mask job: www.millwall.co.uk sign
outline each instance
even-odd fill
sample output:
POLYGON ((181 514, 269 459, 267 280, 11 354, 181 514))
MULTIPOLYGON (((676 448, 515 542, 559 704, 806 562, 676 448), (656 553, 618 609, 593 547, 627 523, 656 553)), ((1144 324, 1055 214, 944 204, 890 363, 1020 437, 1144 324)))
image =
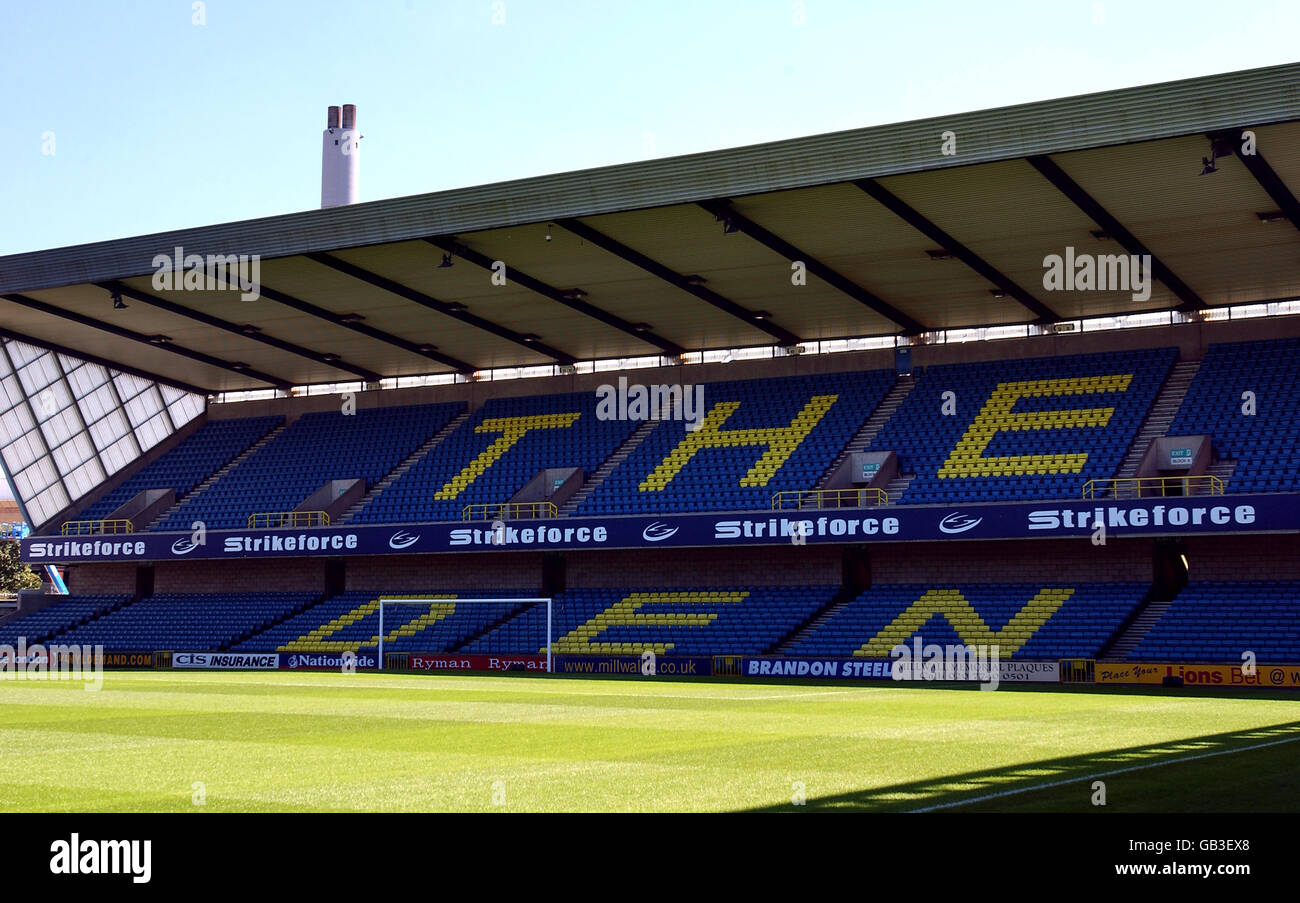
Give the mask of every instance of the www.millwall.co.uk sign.
POLYGON ((453 522, 273 530, 210 530, 199 544, 191 533, 146 533, 76 537, 31 536, 21 541, 22 559, 28 563, 123 562, 206 559, 582 549, 622 549, 668 547, 726 547, 752 545, 1094 537, 1104 527, 1106 537, 1300 531, 1300 493, 1123 500, 941 506, 892 506, 883 508, 556 519, 501 522, 453 522))

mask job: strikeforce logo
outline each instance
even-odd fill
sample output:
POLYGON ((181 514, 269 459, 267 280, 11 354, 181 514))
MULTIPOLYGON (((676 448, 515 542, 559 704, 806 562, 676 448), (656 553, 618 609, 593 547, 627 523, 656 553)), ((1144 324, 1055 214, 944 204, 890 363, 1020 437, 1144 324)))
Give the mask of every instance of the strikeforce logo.
POLYGON ((984 518, 976 518, 960 512, 953 512, 942 519, 939 524, 940 531, 946 534, 959 534, 972 529, 980 524, 984 518))
POLYGON ((77 833, 72 833, 69 840, 56 840, 51 845, 50 872, 56 875, 116 875, 131 874, 133 883, 142 884, 149 883, 151 876, 151 840, 81 840, 77 833))
POLYGON ((390 548, 397 550, 408 548, 417 542, 420 538, 418 534, 413 534, 403 531, 399 531, 390 538, 388 542, 390 548))
POLYGON ((670 526, 661 522, 656 521, 645 528, 642 534, 643 539, 650 542, 656 542, 665 540, 671 537, 677 533, 680 528, 670 526))
POLYGON ((1156 504, 1151 506, 1128 508, 1109 506, 1078 510, 1072 508, 1036 510, 1028 513, 1028 529, 1033 531, 1071 529, 1093 529, 1101 523, 1108 529, 1225 525, 1229 524, 1246 525, 1255 523, 1256 513, 1254 505, 1240 505, 1233 507, 1225 505, 1176 505, 1156 504))
POLYGON ((187 537, 183 537, 174 542, 171 547, 171 551, 177 555, 185 555, 197 548, 199 544, 187 537))

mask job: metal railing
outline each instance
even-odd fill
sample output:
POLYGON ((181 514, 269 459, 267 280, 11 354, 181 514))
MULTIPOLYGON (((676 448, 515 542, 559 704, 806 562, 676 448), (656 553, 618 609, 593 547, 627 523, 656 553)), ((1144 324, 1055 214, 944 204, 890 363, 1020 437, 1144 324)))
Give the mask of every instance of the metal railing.
POLYGON ((289 511, 287 512, 264 512, 251 514, 248 519, 247 524, 249 528, 281 528, 330 526, 330 518, 327 512, 321 511, 289 511))
POLYGON ((538 519, 558 516, 558 507, 550 502, 523 502, 521 503, 511 503, 469 504, 462 511, 463 521, 482 520, 538 519))
POLYGON ((1087 481, 1082 488, 1082 495, 1084 499, 1105 498, 1132 498, 1204 495, 1224 495, 1224 484, 1220 478, 1210 474, 1194 475, 1096 479, 1087 481))
POLYGON ((822 509, 829 508, 882 506, 888 504, 889 498, 885 491, 876 487, 867 488, 807 490, 778 492, 772 498, 772 506, 773 510, 794 509, 822 509))
POLYGON ((76 535, 135 533, 133 522, 126 519, 103 519, 101 520, 91 520, 69 521, 62 524, 60 533, 65 536, 76 535))

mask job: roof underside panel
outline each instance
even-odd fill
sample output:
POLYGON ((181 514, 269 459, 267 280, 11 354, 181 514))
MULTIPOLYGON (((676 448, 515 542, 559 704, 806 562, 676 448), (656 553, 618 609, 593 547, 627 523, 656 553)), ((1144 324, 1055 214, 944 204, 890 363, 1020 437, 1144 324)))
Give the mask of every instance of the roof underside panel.
POLYGON ((1300 63, 760 145, 0 258, 0 327, 81 354, 126 362, 154 378, 219 391, 587 360, 909 332, 909 328, 948 329, 1174 309, 1194 297, 1211 306, 1300 296, 1300 230, 1286 220, 1266 225, 1256 216, 1280 206, 1238 157, 1221 158, 1214 175, 1199 174, 1213 133, 1253 128, 1260 153, 1287 191, 1300 193, 1300 63), (1122 242, 1098 236, 1094 216, 1113 221, 1156 257, 1168 276, 1142 298, 1129 291, 1048 291, 1043 282, 1045 257, 1065 253, 1120 254, 1122 242), (189 254, 258 254, 266 297, 242 302, 234 292, 161 291, 152 286, 153 259, 180 246, 189 254), (104 286, 119 284, 136 295, 114 310, 104 286), (797 254, 815 265, 799 285, 790 258, 797 254), (944 237, 960 252, 949 259, 931 259, 944 237), (956 135, 957 154, 945 154, 942 134, 956 135), (505 264, 505 285, 493 280, 494 261, 505 264), (745 221, 725 230, 718 210, 745 221))

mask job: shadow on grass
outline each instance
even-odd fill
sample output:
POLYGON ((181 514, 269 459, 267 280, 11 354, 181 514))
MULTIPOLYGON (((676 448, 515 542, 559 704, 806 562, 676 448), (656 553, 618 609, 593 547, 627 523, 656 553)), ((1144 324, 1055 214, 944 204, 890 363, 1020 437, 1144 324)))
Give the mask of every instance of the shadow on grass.
POLYGON ((1300 721, 1250 729, 1034 762, 940 777, 806 800, 806 804, 757 807, 748 811, 767 812, 823 811, 868 812, 961 811, 961 806, 978 801, 995 802, 1000 795, 1012 799, 1017 795, 1078 782, 1121 775, 1198 758, 1204 759, 1289 740, 1300 742, 1300 721))

